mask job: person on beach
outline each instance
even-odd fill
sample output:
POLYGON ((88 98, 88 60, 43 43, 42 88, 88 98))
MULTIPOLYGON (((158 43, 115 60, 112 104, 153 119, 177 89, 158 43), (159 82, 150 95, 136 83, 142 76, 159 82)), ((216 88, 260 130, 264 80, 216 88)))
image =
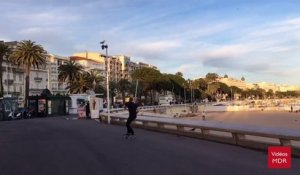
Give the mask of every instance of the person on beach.
POLYGON ((125 105, 128 109, 129 113, 129 116, 126 123, 127 131, 128 132, 124 135, 131 136, 129 135, 134 135, 134 131, 130 125, 131 125, 132 121, 134 121, 136 119, 138 111, 137 112, 138 104, 134 102, 133 103, 133 98, 131 97, 130 96, 129 100, 130 101, 125 104, 125 105))

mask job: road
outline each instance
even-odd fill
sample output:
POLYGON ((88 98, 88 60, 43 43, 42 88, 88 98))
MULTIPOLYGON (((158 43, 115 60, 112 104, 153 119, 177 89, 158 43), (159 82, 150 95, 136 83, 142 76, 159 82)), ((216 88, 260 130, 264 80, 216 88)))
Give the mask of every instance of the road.
POLYGON ((125 140, 122 135, 125 131, 125 126, 109 125, 99 123, 93 120, 66 120, 65 117, 53 117, 51 118, 45 118, 25 120, 0 122, 0 174, 7 175, 98 175, 151 175, 155 174, 174 175, 225 174, 251 175, 258 174, 270 174, 274 175, 279 174, 299 174, 300 170, 300 159, 292 158, 292 168, 287 170, 272 170, 267 168, 267 153, 235 146, 173 135, 149 131, 136 128, 137 138, 133 140, 125 140))

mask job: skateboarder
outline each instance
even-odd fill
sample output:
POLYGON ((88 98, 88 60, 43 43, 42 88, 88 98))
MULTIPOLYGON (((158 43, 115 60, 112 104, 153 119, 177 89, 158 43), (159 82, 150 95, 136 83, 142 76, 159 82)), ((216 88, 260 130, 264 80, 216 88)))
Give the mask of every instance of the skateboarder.
POLYGON ((130 127, 131 122, 135 120, 137 116, 138 111, 137 110, 138 106, 137 104, 133 102, 133 98, 131 97, 130 97, 128 102, 125 104, 128 109, 129 113, 129 116, 126 123, 127 131, 127 133, 125 134, 127 137, 131 135, 133 136, 134 134, 134 132, 131 126, 130 127))

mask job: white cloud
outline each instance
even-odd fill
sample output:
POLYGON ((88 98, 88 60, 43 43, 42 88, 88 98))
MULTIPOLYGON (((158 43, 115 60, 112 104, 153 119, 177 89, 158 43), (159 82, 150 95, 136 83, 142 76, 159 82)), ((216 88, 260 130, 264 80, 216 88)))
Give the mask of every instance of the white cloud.
POLYGON ((164 40, 166 41, 155 41, 153 42, 139 43, 137 46, 138 51, 140 49, 146 52, 159 52, 168 51, 169 49, 173 49, 177 48, 181 46, 181 43, 178 41, 174 41, 168 40, 170 41, 164 40))

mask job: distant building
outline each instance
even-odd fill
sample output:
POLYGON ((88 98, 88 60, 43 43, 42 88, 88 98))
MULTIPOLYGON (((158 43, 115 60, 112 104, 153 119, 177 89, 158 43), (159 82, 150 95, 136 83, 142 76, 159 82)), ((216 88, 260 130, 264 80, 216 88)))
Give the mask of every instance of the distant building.
POLYGON ((232 78, 226 78, 220 77, 216 80, 223 83, 224 83, 229 86, 235 86, 239 88, 244 90, 249 89, 256 89, 260 88, 266 90, 264 91, 269 91, 270 89, 274 92, 278 91, 282 92, 291 91, 300 91, 300 86, 281 85, 278 85, 274 83, 261 82, 257 83, 247 83, 244 81, 232 78))
POLYGON ((300 91, 300 86, 295 86, 283 85, 279 85, 279 91, 283 92, 292 91, 300 91))
POLYGON ((82 52, 74 53, 73 56, 77 56, 87 58, 91 60, 93 60, 97 62, 102 63, 104 64, 105 60, 105 55, 102 54, 97 52, 91 52, 85 51, 87 52, 82 52))
POLYGON ((121 78, 122 80, 122 64, 120 60, 119 61, 118 57, 108 56, 108 57, 105 62, 105 67, 108 72, 108 75, 110 79, 110 81, 113 81, 118 82, 121 78))
POLYGON ((49 53, 48 62, 48 82, 47 86, 49 90, 50 90, 52 94, 65 94, 67 93, 66 86, 67 88, 67 83, 58 81, 58 74, 59 76, 58 68, 60 65, 65 64, 65 62, 69 61, 69 59, 70 58, 61 56, 50 54, 49 53))
POLYGON ((133 63, 130 59, 130 57, 123 55, 117 55, 112 57, 118 58, 118 59, 121 63, 121 78, 129 80, 132 80, 131 75, 133 72, 135 70, 139 68, 140 68, 138 64, 134 62, 133 63))
MULTIPOLYGON (((48 88, 52 94, 66 94, 66 83, 58 82, 58 66, 69 60, 69 58, 50 54, 49 53, 46 61, 46 65, 38 67, 40 68, 31 67, 30 74, 29 91, 29 95, 40 95, 45 88, 48 88)), ((25 71, 23 67, 19 67, 7 61, 7 58, 4 58, 2 65, 3 76, 3 80, 4 96, 12 96, 19 97, 19 101, 22 106, 24 104, 25 90, 25 71)), ((9 47, 13 49, 17 47, 18 41, 14 41, 12 42, 5 42, 9 47)))
POLYGON ((135 62, 131 61, 129 56, 122 55, 118 55, 108 56, 108 58, 103 54, 96 52, 87 52, 89 51, 84 52, 74 53, 71 59, 76 60, 80 64, 86 67, 93 67, 93 65, 88 65, 87 61, 91 61, 89 62, 95 61, 99 63, 98 67, 101 71, 103 67, 102 76, 106 78, 106 72, 107 70, 111 81, 115 81, 116 82, 122 79, 132 80, 131 75, 134 70, 139 69, 144 67, 148 67, 152 68, 157 69, 157 67, 146 63, 139 62, 135 62), (86 61, 82 61, 84 57, 86 61), (73 57, 77 55, 77 58, 73 57))
POLYGON ((280 91, 280 90, 279 86, 273 83, 259 82, 261 83, 257 83, 258 87, 265 90, 265 91, 269 91, 271 89, 273 92, 280 91))
POLYGON ((83 67, 85 71, 96 70, 100 72, 101 76, 106 77, 106 73, 105 68, 103 62, 97 61, 89 58, 77 56, 71 56, 70 59, 72 61, 74 61, 82 66, 83 66, 83 67))
POLYGON ((157 70, 157 67, 147 63, 140 62, 136 62, 138 68, 152 68, 157 70))
MULTIPOLYGON (((25 71, 23 67, 18 67, 8 62, 7 58, 4 58, 2 65, 2 76, 4 92, 3 93, 4 96, 16 96, 18 97, 23 96, 20 98, 24 98, 25 90, 25 78, 24 73, 25 71)), ((3 42, 7 45, 12 49, 16 48, 16 47, 18 43, 17 41, 12 41, 14 42, 3 42)))
POLYGON ((228 86, 235 86, 239 88, 244 90, 248 88, 250 86, 244 81, 231 78, 225 78, 221 77, 216 80, 220 82, 221 82, 227 85, 228 86))
MULTIPOLYGON (((13 96, 20 97, 20 99, 24 99, 25 95, 25 71, 23 67, 19 67, 7 61, 7 58, 4 58, 4 60, 2 64, 3 78, 4 95, 7 96, 13 96)), ((42 66, 38 69, 31 66, 30 77, 29 95, 40 95, 43 89, 47 88, 47 65, 42 66)), ((9 47, 13 49, 17 46, 18 42, 17 41, 13 41, 11 42, 5 42, 9 47)))
POLYGON ((88 51, 84 52, 74 53, 73 56, 70 57, 70 59, 78 63, 83 66, 86 71, 93 70, 97 70, 100 72, 101 76, 106 77, 106 65, 105 56, 97 52, 86 52, 88 51))
POLYGON ((47 88, 48 82, 48 65, 44 65, 44 66, 38 68, 40 69, 34 68, 32 67, 30 71, 30 80, 29 91, 29 95, 41 95, 42 91, 46 88, 47 88))

